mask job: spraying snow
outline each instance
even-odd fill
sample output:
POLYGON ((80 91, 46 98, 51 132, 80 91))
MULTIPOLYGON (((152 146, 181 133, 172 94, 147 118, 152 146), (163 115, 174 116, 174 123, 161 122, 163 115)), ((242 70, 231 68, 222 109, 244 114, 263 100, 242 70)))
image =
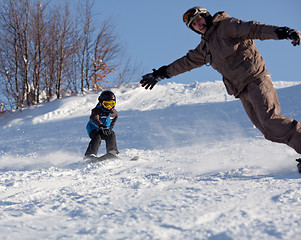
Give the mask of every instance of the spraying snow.
MULTIPOLYGON (((0 118, 0 239, 211 239, 296 239, 300 234, 301 191, 300 176, 297 172, 295 158, 300 156, 287 146, 270 142, 264 139, 259 131, 252 126, 239 101, 227 95, 222 82, 183 84, 169 83, 157 86, 149 92, 134 83, 112 89, 117 97, 117 109, 120 113, 115 129, 121 159, 88 165, 81 160, 89 141, 85 128, 91 109, 96 105, 98 93, 80 94, 5 115, 0 118), (135 162, 127 161, 131 156, 139 155, 140 159, 135 162)), ((283 112, 287 116, 301 120, 301 87, 300 82, 275 82, 283 112)), ((105 151, 102 144, 99 155, 105 151)))

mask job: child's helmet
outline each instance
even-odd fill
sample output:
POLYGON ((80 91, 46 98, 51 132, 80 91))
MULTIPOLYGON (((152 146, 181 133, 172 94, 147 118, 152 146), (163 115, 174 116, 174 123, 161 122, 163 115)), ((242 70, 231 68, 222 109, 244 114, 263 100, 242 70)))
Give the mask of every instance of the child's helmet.
POLYGON ((102 104, 103 106, 103 101, 114 101, 116 104, 116 98, 115 94, 111 91, 110 90, 106 90, 102 92, 99 97, 98 100, 101 106, 102 104))

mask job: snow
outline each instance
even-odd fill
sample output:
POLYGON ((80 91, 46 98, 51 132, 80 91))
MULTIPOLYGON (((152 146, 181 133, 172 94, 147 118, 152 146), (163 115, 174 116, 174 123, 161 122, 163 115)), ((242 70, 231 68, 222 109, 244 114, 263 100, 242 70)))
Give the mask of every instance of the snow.
MULTIPOLYGON (((301 187, 300 175, 297 171, 295 159, 300 156, 286 145, 269 142, 252 125, 238 100, 227 95, 222 81, 187 84, 167 83, 157 86, 151 91, 141 88, 138 83, 132 83, 113 90, 117 97, 118 122, 115 128, 121 159, 86 165, 82 158, 89 141, 85 128, 91 110, 97 103, 98 93, 89 92, 43 104, 21 111, 6 114, 0 118, 0 239, 206 239, 210 240, 249 239, 300 239, 301 187), (139 161, 128 161, 132 156, 140 156, 139 161)), ((301 82, 275 82, 282 108, 283 114, 301 121, 301 82)), ((104 153, 104 143, 98 154, 104 153)))

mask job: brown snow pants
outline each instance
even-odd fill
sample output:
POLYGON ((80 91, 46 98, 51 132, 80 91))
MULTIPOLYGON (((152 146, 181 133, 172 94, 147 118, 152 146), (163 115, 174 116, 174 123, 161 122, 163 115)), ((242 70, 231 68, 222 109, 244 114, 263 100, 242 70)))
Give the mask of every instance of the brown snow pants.
POLYGON ((258 80, 247 85, 245 89, 240 93, 239 97, 242 103, 245 110, 253 124, 264 134, 265 138, 271 141, 286 144, 291 147, 297 152, 301 154, 301 123, 293 119, 284 116, 280 114, 280 106, 276 91, 273 86, 272 81, 269 75, 267 75, 262 79, 258 79, 258 80))

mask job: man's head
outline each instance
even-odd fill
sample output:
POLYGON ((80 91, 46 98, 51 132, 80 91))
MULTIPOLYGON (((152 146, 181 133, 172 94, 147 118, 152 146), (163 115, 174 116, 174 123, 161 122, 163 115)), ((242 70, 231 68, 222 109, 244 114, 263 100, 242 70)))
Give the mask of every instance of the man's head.
POLYGON ((183 20, 187 27, 188 27, 194 31, 199 34, 205 34, 205 33, 209 28, 212 24, 212 17, 208 11, 208 10, 202 7, 194 7, 188 10, 187 10, 183 16, 183 20))

